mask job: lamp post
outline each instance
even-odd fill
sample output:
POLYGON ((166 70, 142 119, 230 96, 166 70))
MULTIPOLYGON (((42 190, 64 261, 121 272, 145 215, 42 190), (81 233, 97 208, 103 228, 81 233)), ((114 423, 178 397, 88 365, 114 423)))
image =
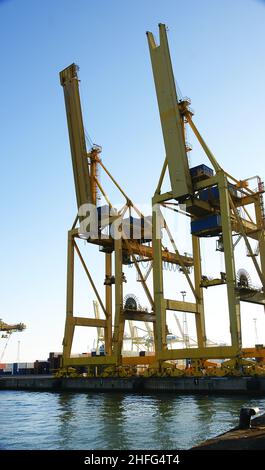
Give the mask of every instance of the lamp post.
MULTIPOLYGON (((189 346, 188 328, 187 321, 187 316, 186 312, 183 312, 183 337, 185 348, 188 348, 189 346)), ((183 291, 179 292, 182 294, 183 303, 185 302, 185 298, 187 293, 185 292, 187 291, 183 291)))
POLYGON ((19 373, 19 369, 20 353, 20 341, 18 341, 17 352, 17 370, 19 373))
POLYGON ((258 339, 257 324, 257 318, 253 318, 254 323, 255 335, 255 345, 259 344, 258 343, 258 339))

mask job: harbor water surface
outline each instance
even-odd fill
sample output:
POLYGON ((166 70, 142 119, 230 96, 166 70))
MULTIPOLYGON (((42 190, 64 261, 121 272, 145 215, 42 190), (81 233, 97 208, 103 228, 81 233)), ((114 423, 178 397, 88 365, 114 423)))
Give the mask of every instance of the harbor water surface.
POLYGON ((237 425, 241 406, 258 406, 263 412, 265 408, 265 399, 236 396, 220 396, 178 395, 165 393, 149 395, 113 393, 56 393, 12 391, 0 391, 1 404, 0 411, 0 449, 11 449, 98 450, 123 449, 127 450, 148 449, 188 449, 204 440, 224 432, 237 425))

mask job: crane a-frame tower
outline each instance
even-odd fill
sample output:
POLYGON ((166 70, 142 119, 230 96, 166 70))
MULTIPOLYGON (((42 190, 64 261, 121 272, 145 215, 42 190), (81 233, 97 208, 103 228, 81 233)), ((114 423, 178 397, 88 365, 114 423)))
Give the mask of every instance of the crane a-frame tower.
POLYGON ((240 307, 241 300, 265 306, 265 231, 263 198, 264 186, 257 177, 257 188, 251 189, 249 180, 238 180, 222 169, 193 122, 193 113, 188 99, 178 99, 171 62, 165 25, 159 24, 160 41, 157 45, 151 32, 147 34, 166 155, 157 187, 152 200, 152 220, 141 213, 104 165, 100 157, 101 148, 94 146, 87 152, 79 93, 77 67, 74 63, 59 73, 64 92, 77 200, 78 214, 68 236, 67 299, 67 310, 63 350, 63 366, 111 366, 115 368, 128 365, 152 364, 152 368, 158 370, 169 361, 187 358, 201 364, 208 359, 232 359, 232 368, 242 367, 244 357, 264 356, 264 350, 257 352, 244 352, 242 345, 240 307), (206 345, 207 341, 204 310, 204 288, 226 285, 230 321, 231 345, 210 347, 206 345), (122 346, 125 320, 150 322, 153 326, 155 342, 155 357, 122 358, 122 346), (74 274, 74 255, 79 257, 104 315, 104 319, 75 316, 73 310, 74 274), (167 349, 167 311, 190 313, 195 316, 198 347, 179 349, 167 349), (70 357, 74 331, 76 326, 104 328, 105 355, 96 357, 70 357), (126 309, 123 300, 124 266, 134 264, 150 306, 149 310, 126 309), (98 245, 105 258, 105 299, 103 300, 95 284, 77 243, 78 238, 85 238, 90 245, 98 245), (220 278, 211 279, 202 274, 200 247, 201 238, 217 238, 219 250, 224 254, 225 272, 221 273, 220 278), (164 298, 163 262, 176 266, 186 280, 193 297, 191 302, 164 298), (181 243, 171 232, 161 208, 175 211, 177 218, 180 205, 182 214, 190 218, 193 255, 181 254, 181 243), (260 282, 260 288, 252 287, 243 277, 237 278, 235 263, 235 250, 240 238, 244 241, 260 282), (191 128, 203 149, 210 164, 190 168, 187 154, 189 150, 185 135, 187 125, 191 128), (97 176, 98 165, 123 195, 124 205, 120 211, 115 210, 97 176), (153 293, 140 269, 139 261, 151 261, 153 270, 153 293), (166 171, 169 176, 170 187, 165 193, 161 190, 166 171), (98 206, 96 196, 98 190, 106 200, 106 206, 98 206), (166 247, 163 240, 164 232, 170 242, 171 247, 166 247), (250 242, 251 238, 257 242, 258 250, 254 251, 250 242), (92 220, 97 219, 96 228, 91 229, 92 220), (250 214, 248 205, 253 207, 254 217, 250 214), (132 215, 132 210, 137 214, 137 220, 132 215), (130 228, 125 234, 124 227, 130 228), (133 230, 136 223, 138 230, 133 230))
MULTIPOLYGON (((193 113, 190 109, 189 99, 178 100, 170 56, 165 25, 159 24, 160 44, 156 44, 152 33, 147 33, 157 97, 166 153, 166 157, 159 182, 152 201, 153 205, 167 206, 170 201, 186 205, 186 215, 191 218, 191 230, 193 253, 194 279, 192 280, 187 269, 183 265, 183 272, 193 293, 194 301, 189 305, 184 303, 180 306, 173 300, 165 299, 163 293, 163 271, 161 267, 161 239, 155 235, 160 231, 161 218, 153 216, 153 245, 154 259, 153 266, 154 296, 157 326, 157 357, 162 360, 183 358, 187 357, 196 359, 241 357, 242 351, 242 343, 240 309, 240 301, 245 301, 265 305, 265 235, 264 210, 262 196, 264 189, 261 179, 257 178, 257 190, 250 190, 247 180, 239 181, 222 169, 193 122, 193 113), (206 347, 206 338, 204 312, 203 289, 215 286, 226 283, 229 312, 231 339, 231 346, 221 347, 206 347), (195 314, 198 342, 198 348, 170 351, 166 348, 166 309, 182 310, 195 314), (225 271, 219 279, 210 280, 202 276, 200 249, 200 241, 202 237, 218 237, 225 262, 225 271), (241 284, 236 275, 234 251, 236 244, 233 240, 235 236, 243 237, 260 281, 260 290, 241 284), (187 153, 189 149, 185 137, 185 126, 190 127, 203 149, 211 167, 201 165, 189 169, 187 153), (161 187, 167 167, 171 184, 168 192, 161 193, 161 187), (248 238, 257 240, 259 247, 259 263, 248 238), (249 214, 246 207, 253 204, 255 212, 255 221, 249 214), (243 216, 239 212, 239 208, 243 209, 243 216)), ((176 253, 178 249, 171 234, 169 234, 176 253)), ((167 231, 165 220, 163 224, 167 231)))

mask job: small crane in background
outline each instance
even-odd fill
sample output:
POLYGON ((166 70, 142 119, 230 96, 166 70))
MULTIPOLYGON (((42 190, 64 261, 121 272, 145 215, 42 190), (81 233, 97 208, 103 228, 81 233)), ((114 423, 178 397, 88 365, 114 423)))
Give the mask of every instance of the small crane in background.
POLYGON ((2 362, 6 349, 12 333, 15 332, 21 332, 26 329, 26 325, 22 323, 16 324, 8 324, 2 321, 2 319, 0 319, 0 332, 2 332, 2 333, 0 337, 2 338, 6 338, 7 340, 5 344, 4 348, 0 357, 0 362, 2 362))

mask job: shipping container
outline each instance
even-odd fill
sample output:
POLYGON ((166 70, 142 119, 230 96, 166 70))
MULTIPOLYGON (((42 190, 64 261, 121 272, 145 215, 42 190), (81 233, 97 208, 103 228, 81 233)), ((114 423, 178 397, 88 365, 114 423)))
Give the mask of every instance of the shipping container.
MULTIPOLYGON (((200 200, 211 202, 216 204, 218 203, 219 205, 219 190, 217 186, 212 186, 214 187, 207 188, 201 191, 199 191, 198 196, 200 200)), ((230 193, 232 197, 237 198, 238 194, 237 190, 234 185, 230 184, 228 184, 228 188, 230 193)))
POLYGON ((194 182, 203 180, 212 177, 214 174, 213 170, 207 166, 203 164, 197 166, 196 167, 190 168, 190 173, 191 177, 194 182))
POLYGON ((6 375, 4 376, 8 375, 12 375, 12 371, 10 370, 4 370, 6 369, 2 370, 1 368, 0 373, 0 375, 6 375))
POLYGON ((206 201, 213 202, 219 201, 219 190, 217 186, 215 186, 213 187, 207 188, 201 191, 200 191, 198 195, 200 200, 206 201))
POLYGON ((29 362, 31 363, 26 363, 26 368, 29 369, 34 369, 34 362, 29 362))
POLYGON ((34 364, 34 373, 37 374, 47 374, 49 373, 50 365, 48 361, 40 361, 36 360, 34 364))
POLYGON ((219 234, 221 230, 221 217, 219 214, 215 214, 201 219, 193 220, 191 223, 191 232, 193 235, 202 236, 215 236, 219 234))

